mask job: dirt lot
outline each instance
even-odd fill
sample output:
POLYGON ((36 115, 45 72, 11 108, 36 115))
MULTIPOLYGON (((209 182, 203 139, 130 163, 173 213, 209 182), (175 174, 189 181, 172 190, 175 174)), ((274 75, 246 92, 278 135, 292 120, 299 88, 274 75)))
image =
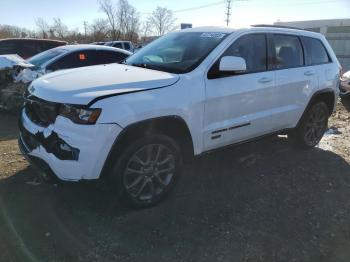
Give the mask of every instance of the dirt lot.
POLYGON ((115 195, 100 184, 82 183, 45 183, 19 153, 16 140, 17 135, 16 118, 2 113, 0 119, 0 261, 233 261, 350 261, 350 146, 350 104, 339 104, 337 111, 330 120, 331 129, 317 148, 309 151, 301 151, 290 145, 285 137, 273 137, 197 158, 194 163, 186 167, 182 179, 169 199, 157 206, 149 209, 133 210, 123 208, 113 201, 115 195))

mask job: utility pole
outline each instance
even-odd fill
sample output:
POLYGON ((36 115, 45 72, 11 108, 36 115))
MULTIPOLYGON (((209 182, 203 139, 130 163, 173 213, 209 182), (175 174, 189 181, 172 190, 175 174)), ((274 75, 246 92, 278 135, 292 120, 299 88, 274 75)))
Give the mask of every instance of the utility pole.
POLYGON ((226 13, 226 19, 225 21, 227 26, 228 26, 230 22, 231 10, 232 9, 231 6, 232 0, 227 0, 227 4, 226 9, 227 10, 226 13))
POLYGON ((231 21, 232 10, 231 3, 232 5, 233 1, 238 2, 244 2, 249 0, 226 0, 227 4, 226 7, 226 11, 225 15, 226 17, 225 21, 227 26, 229 26, 230 21, 231 21))
POLYGON ((84 29, 84 35, 86 39, 87 33, 87 21, 83 21, 84 29))

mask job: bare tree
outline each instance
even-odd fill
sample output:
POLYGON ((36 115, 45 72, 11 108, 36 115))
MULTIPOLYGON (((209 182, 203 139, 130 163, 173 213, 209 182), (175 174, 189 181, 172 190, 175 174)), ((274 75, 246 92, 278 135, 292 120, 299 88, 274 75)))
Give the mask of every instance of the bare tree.
POLYGON ((152 26, 150 20, 151 19, 147 19, 147 20, 143 22, 142 27, 142 37, 146 38, 147 37, 149 36, 152 31, 152 26))
POLYGON ((101 11, 104 12, 107 17, 108 21, 111 31, 112 40, 116 40, 117 38, 117 11, 111 0, 99 0, 100 8, 101 11))
POLYGON ((128 4, 124 10, 125 19, 122 28, 121 26, 124 39, 128 40, 133 41, 137 40, 138 36, 138 32, 140 27, 140 15, 134 7, 128 4))
POLYGON ((140 15, 137 11, 133 6, 129 4, 128 0, 119 0, 115 6, 110 0, 99 0, 100 5, 100 9, 104 12, 107 17, 109 25, 111 29, 111 35, 113 40, 126 39, 132 40, 137 37, 137 33, 139 29, 140 21, 140 15))
POLYGON ((30 37, 34 37, 34 32, 31 31, 25 28, 21 28, 16 26, 8 25, 0 25, 0 38, 22 38, 30 36, 30 37))
POLYGON ((39 17, 35 19, 35 23, 38 29, 39 33, 39 37, 44 38, 44 39, 48 37, 49 26, 47 22, 43 19, 43 18, 39 17))
POLYGON ((161 7, 157 7, 152 13, 150 17, 149 18, 149 22, 152 26, 156 34, 160 36, 163 35, 168 32, 174 30, 174 26, 176 19, 175 17, 174 19, 173 13, 172 11, 166 8, 161 7))
POLYGON ((103 41, 107 38, 108 32, 108 21, 104 19, 97 19, 90 25, 89 29, 92 40, 93 41, 103 41))
POLYGON ((64 39, 68 33, 68 27, 62 22, 60 18, 54 18, 53 20, 53 24, 51 28, 54 34, 55 35, 59 38, 64 39))

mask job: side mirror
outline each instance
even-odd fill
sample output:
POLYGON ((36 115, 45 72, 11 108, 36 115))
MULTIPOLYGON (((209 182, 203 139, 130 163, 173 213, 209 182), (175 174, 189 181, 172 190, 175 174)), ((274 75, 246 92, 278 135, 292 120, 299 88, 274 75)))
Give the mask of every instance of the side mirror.
POLYGON ((240 57, 232 56, 225 56, 221 58, 219 66, 219 71, 222 72, 242 72, 246 71, 246 63, 244 59, 240 57))

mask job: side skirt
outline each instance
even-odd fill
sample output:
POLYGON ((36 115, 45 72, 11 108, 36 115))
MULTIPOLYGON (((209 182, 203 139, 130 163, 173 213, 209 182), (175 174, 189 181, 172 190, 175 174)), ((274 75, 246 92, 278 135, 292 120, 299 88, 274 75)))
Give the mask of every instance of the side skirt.
POLYGON ((287 133, 293 130, 293 128, 287 128, 289 129, 285 129, 277 131, 271 132, 273 133, 268 133, 264 135, 245 140, 231 144, 221 147, 205 151, 195 156, 196 157, 204 155, 213 153, 219 151, 238 146, 244 144, 260 140, 271 136, 276 135, 283 133, 287 133))

